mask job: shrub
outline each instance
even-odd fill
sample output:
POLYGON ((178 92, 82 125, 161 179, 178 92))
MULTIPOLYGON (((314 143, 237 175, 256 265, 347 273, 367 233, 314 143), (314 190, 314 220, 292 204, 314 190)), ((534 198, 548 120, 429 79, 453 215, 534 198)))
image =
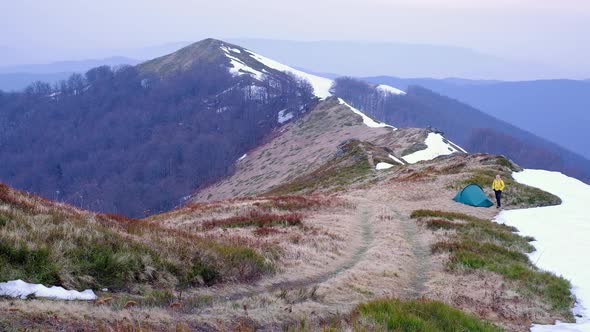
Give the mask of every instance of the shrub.
POLYGON ((0 282, 17 279, 27 280, 28 282, 48 284, 60 283, 59 268, 53 258, 49 249, 43 247, 35 249, 29 247, 23 242, 12 243, 6 239, 0 237, 0 282))
POLYGON ((0 227, 3 227, 7 225, 10 220, 10 219, 7 215, 1 214, 0 215, 0 227))
POLYGON ((267 236, 275 234, 279 234, 282 233, 282 232, 273 227, 269 227, 263 226, 265 227, 260 227, 255 229, 253 233, 258 236, 267 236))
POLYGON ((210 229, 218 227, 228 228, 239 227, 250 227, 254 226, 259 227, 284 226, 298 226, 302 225, 302 220, 303 218, 301 214, 294 213, 284 214, 264 213, 253 211, 247 215, 241 216, 235 216, 223 219, 216 219, 205 221, 202 225, 204 229, 210 229))

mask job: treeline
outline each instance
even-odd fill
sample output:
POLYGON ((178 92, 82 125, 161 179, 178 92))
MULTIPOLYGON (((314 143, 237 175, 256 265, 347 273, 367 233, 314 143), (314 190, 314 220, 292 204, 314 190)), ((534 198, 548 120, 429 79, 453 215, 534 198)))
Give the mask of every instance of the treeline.
POLYGON ((458 101, 441 95, 419 86, 410 86, 405 95, 386 94, 365 82, 350 78, 339 78, 333 88, 335 94, 348 102, 379 120, 401 127, 432 127, 444 132, 445 136, 469 151, 499 154, 507 156, 524 167, 556 170, 590 183, 590 161, 557 145, 482 112, 458 101))
POLYGON ((197 187, 230 173, 236 159, 259 142, 278 125, 277 112, 286 109, 297 115, 311 107, 315 100, 310 85, 289 75, 274 75, 261 82, 254 80, 247 75, 231 76, 226 67, 195 63, 191 68, 171 73, 163 77, 128 66, 113 68, 104 66, 92 69, 84 75, 75 74, 53 86, 37 81, 20 93, 0 93, 0 180, 12 186, 92 210, 122 213, 136 217, 172 208, 197 187))

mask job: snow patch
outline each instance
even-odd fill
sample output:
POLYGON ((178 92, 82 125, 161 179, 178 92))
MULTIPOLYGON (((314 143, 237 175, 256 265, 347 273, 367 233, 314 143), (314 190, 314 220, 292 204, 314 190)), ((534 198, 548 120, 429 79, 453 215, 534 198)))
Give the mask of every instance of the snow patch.
POLYGON ((330 89, 333 83, 333 80, 326 78, 306 73, 288 66, 280 63, 276 61, 255 53, 251 51, 247 51, 251 56, 253 58, 261 63, 266 66, 279 71, 284 72, 288 72, 300 78, 308 81, 311 85, 313 87, 314 93, 316 96, 323 99, 331 96, 330 89))
POLYGON ((17 297, 24 299, 32 295, 36 297, 45 298, 67 300, 94 300, 98 298, 91 289, 81 292, 74 290, 65 290, 64 288, 57 286, 53 286, 49 288, 43 285, 27 283, 21 280, 14 280, 0 283, 0 296, 17 297))
MULTIPOLYGON (((222 49, 230 61, 231 68, 229 68, 230 73, 231 73, 235 76, 246 74, 250 75, 259 80, 261 80, 264 74, 259 71, 248 66, 242 61, 236 57, 232 55, 232 50, 234 53, 236 49, 231 48, 224 46, 219 47, 222 49)), ((240 51, 236 53, 241 53, 240 51)))
POLYGON ((400 95, 404 95, 407 94, 403 91, 399 89, 386 85, 381 84, 376 87, 377 90, 384 93, 389 94, 400 95))
POLYGON ((341 104, 346 106, 356 114, 361 116, 364 124, 371 128, 386 128, 384 127, 391 128, 395 130, 396 130, 396 128, 387 124, 373 120, 362 112, 354 108, 348 104, 342 99, 338 97, 340 104, 341 104))
POLYGON ((393 160, 398 163, 404 165, 405 163, 398 158, 390 154, 387 156, 393 160))
POLYGON ((376 170, 383 170, 388 169, 394 166, 394 165, 384 162, 380 162, 375 166, 376 170))
POLYGON ((517 227, 522 235, 531 236, 537 240, 533 243, 537 250, 528 256, 540 268, 562 276, 571 281, 577 301, 574 313, 583 316, 576 318, 576 323, 568 323, 558 322, 554 325, 533 325, 531 331, 535 332, 556 331, 590 331, 590 266, 587 255, 590 250, 590 215, 588 211, 588 203, 590 199, 590 186, 576 179, 557 172, 527 169, 512 174, 517 182, 538 188, 558 196, 562 199, 562 205, 527 209, 503 211, 495 218, 497 222, 517 227))
POLYGON ((460 146, 454 143, 453 142, 454 147, 456 147, 460 151, 464 153, 468 153, 467 151, 460 146))
POLYGON ((278 123, 283 124, 283 123, 288 121, 294 117, 293 113, 291 112, 286 113, 286 110, 280 110, 278 114, 278 123))
POLYGON ((427 148, 423 150, 417 151, 408 155, 402 157, 405 161, 411 164, 421 161, 431 160, 439 156, 452 154, 459 151, 451 145, 441 134, 435 133, 429 133, 425 141, 427 148))
MULTIPOLYGON (((249 50, 245 50, 245 53, 253 59, 270 68, 281 72, 290 73, 299 78, 308 81, 311 85, 316 96, 323 99, 327 98, 331 96, 330 90, 334 82, 333 80, 326 78, 306 73, 263 56, 249 50)), ((262 69, 262 72, 247 65, 234 54, 244 54, 240 49, 228 47, 229 46, 220 46, 221 50, 223 51, 230 61, 231 68, 229 69, 232 74, 236 76, 246 74, 250 75, 258 80, 262 80, 264 76, 268 74, 268 70, 262 69)))

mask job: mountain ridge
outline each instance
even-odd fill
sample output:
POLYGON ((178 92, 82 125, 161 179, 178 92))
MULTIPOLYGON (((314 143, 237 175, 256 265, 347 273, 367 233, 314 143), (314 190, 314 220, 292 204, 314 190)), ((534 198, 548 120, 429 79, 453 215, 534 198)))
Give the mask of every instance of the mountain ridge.
MULTIPOLYGON (((0 153, 6 165, 0 171, 0 179, 13 186, 89 209, 143 216, 167 210, 178 205, 197 188, 214 183, 234 173, 236 160, 246 152, 264 144, 273 131, 297 119, 315 107, 319 101, 333 95, 332 80, 305 73, 235 45, 210 38, 192 45, 180 52, 158 58, 135 67, 122 67, 114 70, 107 67, 96 68, 83 75, 74 75, 56 88, 41 83, 31 86, 26 92, 0 94, 0 153), (66 138, 71 136, 78 137, 75 141, 66 138), (21 146, 30 146, 24 152, 21 146)), ((410 98, 398 89, 373 84, 365 87, 381 100, 397 96, 409 102, 411 107, 424 108, 421 97, 414 94, 410 98)), ((432 124, 426 117, 417 122, 422 128, 432 124)), ((435 111, 430 109, 425 113, 415 112, 412 116, 425 116, 435 111)), ((427 96, 431 102, 441 102, 445 98, 427 96)), ((407 122, 395 119, 390 123, 405 126, 407 122)), ((383 114, 370 114, 371 108, 367 114, 379 119, 383 114)), ((364 106, 352 104, 362 111, 366 110, 364 106)), ((467 142, 453 139, 461 146, 467 142)), ((350 98, 336 92, 336 97, 350 98)), ((458 104, 454 108, 464 107, 458 104)))
POLYGON ((558 144, 589 159, 590 152, 584 142, 590 139, 584 128, 584 124, 590 120, 584 111, 590 107, 590 101, 587 97, 590 93, 590 85, 587 81, 565 80, 546 80, 511 82, 486 82, 467 80, 447 80, 425 79, 404 79, 382 76, 362 78, 372 83, 381 83, 394 85, 404 89, 411 85, 418 85, 468 104, 489 114, 558 144))
POLYGON ((423 108, 424 103, 445 100, 440 97, 423 98, 391 87, 365 83, 350 87, 337 81, 324 96, 326 81, 305 82, 306 75, 244 49, 224 50, 213 42, 210 55, 225 54, 221 67, 208 59, 187 64, 179 61, 177 69, 163 58, 149 71, 131 67, 116 68, 100 67, 65 82, 57 92, 40 83, 24 92, 0 96, 0 154, 13 179, 45 186, 48 193, 69 197, 107 197, 113 205, 121 202, 123 211, 134 208, 144 219, 85 211, 55 203, 0 185, 0 295, 4 290, 1 281, 15 279, 69 287, 92 287, 99 298, 93 302, 61 302, 57 311, 53 302, 35 298, 24 301, 0 298, 0 319, 0 327, 99 329, 206 330, 366 329, 371 330, 382 325, 372 310, 365 314, 361 309, 376 306, 425 308, 426 312, 449 313, 448 326, 456 326, 456 320, 491 331, 523 331, 533 322, 573 321, 571 310, 574 301, 567 280, 537 269, 526 254, 534 250, 529 239, 514 233, 515 229, 491 221, 498 212, 457 203, 451 198, 468 183, 477 183, 491 196, 490 181, 499 173, 506 180, 505 205, 513 209, 560 204, 560 197, 516 182, 511 174, 522 169, 517 164, 499 155, 466 153, 434 128, 397 128, 373 115, 391 100, 409 101, 419 115, 433 111, 423 108), (177 206, 179 196, 209 180, 209 184, 177 206), (69 181, 86 176, 92 183, 69 181), (33 130, 33 124, 42 124, 45 130, 33 130), (41 164, 50 169, 26 168, 41 164))

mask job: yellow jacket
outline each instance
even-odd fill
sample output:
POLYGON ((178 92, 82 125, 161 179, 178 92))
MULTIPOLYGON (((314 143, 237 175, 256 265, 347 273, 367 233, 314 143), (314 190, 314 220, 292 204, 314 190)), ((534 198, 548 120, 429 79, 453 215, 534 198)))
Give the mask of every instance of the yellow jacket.
POLYGON ((494 179, 492 186, 493 191, 494 190, 498 190, 500 191, 504 190, 505 186, 504 181, 500 179, 501 180, 494 179))

